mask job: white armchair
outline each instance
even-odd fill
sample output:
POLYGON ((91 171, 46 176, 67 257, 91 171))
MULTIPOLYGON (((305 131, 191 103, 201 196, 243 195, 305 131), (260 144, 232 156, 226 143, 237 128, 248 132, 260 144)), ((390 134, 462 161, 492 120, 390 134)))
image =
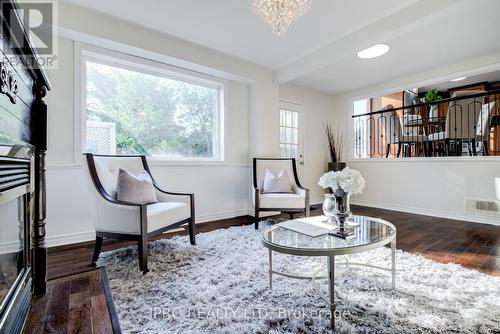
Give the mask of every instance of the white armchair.
POLYGON ((92 261, 94 265, 98 259, 102 246, 103 238, 108 238, 120 240, 133 240, 138 242, 139 264, 140 270, 144 273, 148 272, 147 261, 147 243, 150 238, 160 234, 167 230, 188 224, 191 244, 195 245, 195 226, 194 195, 185 193, 174 193, 165 191, 160 188, 152 176, 145 156, 114 156, 94 155, 86 152, 85 156, 89 173, 95 187, 96 193, 97 219, 95 223, 96 233, 96 239, 94 253, 92 261), (118 172, 120 168, 128 171, 136 175, 145 170, 150 175, 154 185, 158 202, 149 204, 138 204, 120 201, 116 200, 116 188, 118 172))
POLYGON ((253 158, 253 201, 255 208, 255 228, 258 229, 259 225, 259 215, 260 211, 277 211, 289 213, 292 220, 294 213, 302 213, 306 216, 310 216, 310 210, 309 189, 303 187, 299 182, 297 171, 295 158, 253 158), (263 187, 265 172, 268 168, 272 173, 276 175, 283 169, 287 170, 289 176, 291 176, 292 188, 293 193, 262 193, 261 190, 263 187))

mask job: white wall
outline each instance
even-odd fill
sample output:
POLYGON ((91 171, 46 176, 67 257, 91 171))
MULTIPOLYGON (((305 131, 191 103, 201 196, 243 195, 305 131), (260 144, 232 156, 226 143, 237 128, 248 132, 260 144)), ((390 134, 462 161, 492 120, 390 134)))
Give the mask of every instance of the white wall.
MULTIPOLYGON (((272 72, 267 69, 149 30, 60 2, 60 19, 62 35, 59 42, 59 68, 48 72, 54 90, 46 98, 49 108, 49 147, 47 157, 47 241, 49 246, 91 240, 95 237, 93 223, 95 219, 94 193, 85 170, 74 157, 74 118, 79 116, 79 111, 74 109, 74 40, 142 56, 210 74, 228 80, 225 89, 225 161, 221 163, 189 163, 179 164, 153 163, 152 171, 159 184, 172 191, 194 192, 196 196, 196 212, 198 222, 220 219, 253 213, 253 207, 249 198, 251 185, 250 158, 254 156, 279 156, 279 104, 280 92, 284 97, 302 102, 312 120, 307 133, 315 133, 314 128, 321 125, 323 117, 329 117, 328 104, 331 99, 325 95, 290 86, 284 87, 282 91, 273 82, 272 72)), ((307 171, 305 184, 314 183, 320 170, 324 168, 326 161, 322 155, 316 153, 321 142, 315 138, 311 141, 310 156, 305 163, 312 168, 307 171)), ((313 192, 318 195, 318 188, 313 192)))
MULTIPOLYGON (((465 197, 494 200, 494 177, 500 176, 500 159, 496 158, 469 157, 451 157, 447 158, 421 158, 398 160, 386 159, 357 160, 349 159, 348 166, 360 170, 368 183, 363 194, 352 198, 352 202, 358 204, 421 214, 485 223, 500 224, 500 220, 496 218, 484 218, 483 216, 466 214, 465 207, 465 197)), ((334 107, 336 111, 335 118, 346 125, 346 128, 352 128, 350 113, 350 106, 352 99, 371 96, 444 81, 458 77, 500 68, 500 54, 487 57, 467 60, 463 62, 438 69, 409 76, 392 81, 346 93, 335 97, 334 107)))

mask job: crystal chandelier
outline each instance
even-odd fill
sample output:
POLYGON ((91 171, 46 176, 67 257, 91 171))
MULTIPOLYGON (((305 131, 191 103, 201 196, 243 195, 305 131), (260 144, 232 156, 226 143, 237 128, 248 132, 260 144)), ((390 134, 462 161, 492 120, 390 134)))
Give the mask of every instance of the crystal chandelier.
POLYGON ((305 14, 309 10, 312 0, 252 0, 252 9, 254 14, 272 26, 273 31, 276 35, 280 35, 284 34, 291 23, 305 14))

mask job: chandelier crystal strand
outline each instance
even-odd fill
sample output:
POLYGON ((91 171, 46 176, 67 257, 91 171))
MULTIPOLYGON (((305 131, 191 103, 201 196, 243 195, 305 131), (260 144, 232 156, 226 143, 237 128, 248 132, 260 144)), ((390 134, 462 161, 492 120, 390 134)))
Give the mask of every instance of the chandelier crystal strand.
POLYGON ((291 23, 305 14, 309 10, 312 0, 252 0, 252 8, 254 15, 260 18, 270 25, 276 35, 280 35, 284 34, 291 23))

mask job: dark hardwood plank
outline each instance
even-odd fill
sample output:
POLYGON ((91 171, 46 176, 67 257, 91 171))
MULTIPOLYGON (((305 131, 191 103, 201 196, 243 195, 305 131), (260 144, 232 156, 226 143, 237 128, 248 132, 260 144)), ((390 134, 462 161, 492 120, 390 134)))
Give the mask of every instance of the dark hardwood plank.
POLYGON ((94 274, 90 279, 90 286, 91 304, 94 311, 91 315, 92 319, 92 327, 94 333, 113 333, 113 329, 108 309, 106 297, 104 293, 104 288, 101 282, 100 276, 94 274))
POLYGON ((47 311, 47 315, 46 324, 44 332, 47 333, 66 333, 69 316, 69 302, 71 282, 69 280, 64 282, 60 282, 53 286, 51 295, 50 296, 50 300, 49 307, 47 311))
POLYGON ((24 333, 103 333, 121 333, 104 268, 93 268, 92 270, 48 281, 47 293, 40 297, 36 297, 32 300, 30 313, 25 327, 24 333))
POLYGON ((47 316, 47 312, 49 304, 50 297, 52 293, 52 287, 48 287, 46 294, 39 296, 34 296, 31 302, 31 307, 27 321, 25 327, 24 333, 29 334, 35 334, 44 333, 47 316))
POLYGON ((81 277, 72 281, 71 282, 71 293, 69 303, 69 316, 67 333, 92 333, 91 310, 90 285, 89 277, 81 277))

